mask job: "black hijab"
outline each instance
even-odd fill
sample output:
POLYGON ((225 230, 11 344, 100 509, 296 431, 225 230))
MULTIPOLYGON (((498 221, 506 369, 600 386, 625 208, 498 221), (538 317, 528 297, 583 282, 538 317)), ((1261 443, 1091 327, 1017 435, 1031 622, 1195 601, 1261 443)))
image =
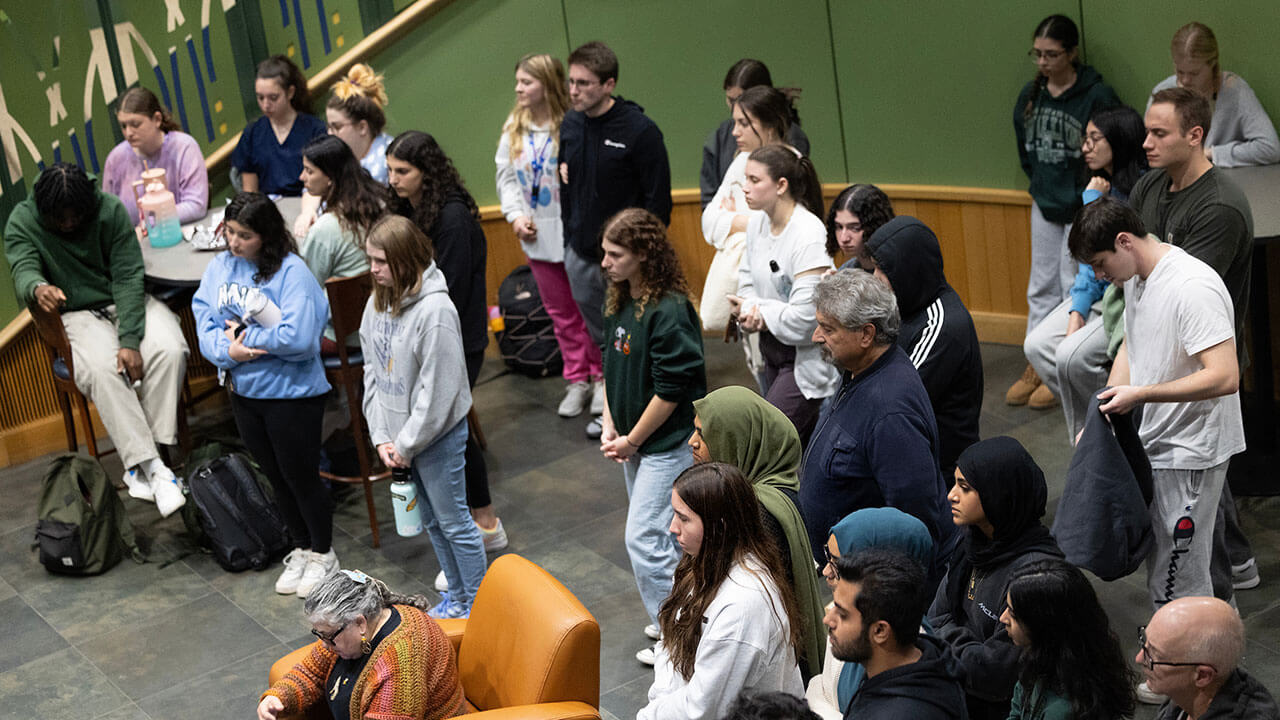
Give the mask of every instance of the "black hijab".
POLYGON ((947 593, 953 608, 959 607, 971 569, 985 570, 1005 565, 1028 553, 1039 552, 1062 558, 1061 552, 1049 531, 1040 521, 1046 510, 1047 488, 1043 472, 1023 446, 1013 438, 1002 436, 981 441, 967 448, 957 459, 957 465, 967 482, 978 494, 988 521, 993 526, 994 536, 989 539, 978 527, 970 526, 968 538, 950 572, 947 593))

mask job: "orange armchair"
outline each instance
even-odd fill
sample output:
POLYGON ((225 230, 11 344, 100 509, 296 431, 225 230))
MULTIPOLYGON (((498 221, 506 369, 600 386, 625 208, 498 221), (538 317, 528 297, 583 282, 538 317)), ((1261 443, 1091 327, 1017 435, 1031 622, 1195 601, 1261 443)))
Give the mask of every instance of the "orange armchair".
MULTIPOLYGON (((543 569, 518 555, 507 554, 493 561, 479 589, 469 619, 437 621, 453 643, 458 657, 460 677, 469 711, 489 720, 598 720, 600 630, 596 620, 569 590, 543 569)), ((269 684, 273 684, 304 657, 310 649, 309 645, 279 659, 269 671, 269 684)), ((327 708, 321 706, 307 718, 328 718, 327 708)))

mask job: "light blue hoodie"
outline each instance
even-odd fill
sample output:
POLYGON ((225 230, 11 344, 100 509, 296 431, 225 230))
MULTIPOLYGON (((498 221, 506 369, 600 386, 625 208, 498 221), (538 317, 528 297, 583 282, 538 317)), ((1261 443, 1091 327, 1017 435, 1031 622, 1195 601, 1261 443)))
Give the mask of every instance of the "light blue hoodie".
POLYGON ((215 257, 206 270, 192 302, 201 353, 220 370, 219 378, 239 396, 257 399, 291 399, 312 397, 328 392, 330 388, 319 353, 320 339, 329 316, 327 297, 302 259, 292 252, 286 256, 280 269, 264 283, 255 282, 256 264, 223 251, 215 257), (245 296, 254 287, 280 308, 282 318, 276 326, 267 329, 251 321, 241 340, 246 347, 266 350, 268 354, 243 363, 232 360, 228 354, 230 342, 225 336, 226 320, 238 320, 245 315, 245 296))

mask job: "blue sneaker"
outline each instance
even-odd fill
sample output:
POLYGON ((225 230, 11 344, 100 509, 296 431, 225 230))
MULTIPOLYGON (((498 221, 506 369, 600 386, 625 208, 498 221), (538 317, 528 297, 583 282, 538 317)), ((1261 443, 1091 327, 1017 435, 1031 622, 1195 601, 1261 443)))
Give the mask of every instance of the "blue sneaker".
POLYGON ((469 606, 464 605, 451 599, 447 593, 442 593, 443 599, 435 606, 427 612, 428 616, 437 619, 451 619, 468 618, 470 609, 469 606))

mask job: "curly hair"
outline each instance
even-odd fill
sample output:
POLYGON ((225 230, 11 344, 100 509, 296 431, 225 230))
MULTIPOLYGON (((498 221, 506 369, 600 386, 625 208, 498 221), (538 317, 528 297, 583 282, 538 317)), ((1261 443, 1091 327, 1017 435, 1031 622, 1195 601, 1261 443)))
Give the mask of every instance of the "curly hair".
MULTIPOLYGON (((641 208, 630 208, 620 211, 605 222, 601 240, 613 243, 642 258, 639 281, 642 287, 635 312, 637 320, 643 316, 646 306, 669 293, 679 293, 688 297, 689 289, 678 258, 668 240, 666 226, 655 215, 641 208)), ((626 299, 631 297, 630 281, 610 282, 606 294, 605 315, 616 315, 626 299)))
POLYGON ((1061 559, 1046 559, 1027 564, 1010 580, 1007 592, 1008 612, 1027 633, 1030 646, 1023 649, 1019 678, 1026 693, 1038 684, 1071 702, 1074 717, 1107 719, 1131 716, 1134 709, 1134 674, 1092 586, 1080 570, 1061 559))
POLYGON ((347 144, 334 135, 321 135, 310 141, 302 150, 302 157, 322 172, 331 182, 323 198, 326 211, 335 213, 341 226, 356 237, 359 244, 363 249, 364 238, 374 225, 387 211, 391 199, 389 190, 382 184, 375 181, 363 169, 347 144))
POLYGON ((828 255, 835 257, 840 250, 835 231, 835 217, 837 212, 845 211, 854 215, 862 227, 864 242, 872 236, 877 229, 895 217, 891 202, 885 193, 875 185, 858 183, 848 186, 837 195, 829 209, 826 220, 827 232, 826 250, 828 255))
POLYGON ((425 611, 431 607, 431 601, 421 594, 409 595, 393 592, 382 580, 369 576, 358 570, 333 570, 308 594, 303 607, 305 615, 310 622, 340 626, 353 621, 358 617, 363 617, 371 623, 382 610, 395 604, 409 606, 425 611))
POLYGON ((253 277, 255 282, 260 283, 267 281, 279 270, 285 257, 290 253, 297 251, 296 244, 276 206, 267 195, 256 192, 239 192, 226 207, 224 217, 225 221, 234 221, 249 228, 261 237, 261 247, 256 261, 257 271, 253 277))
POLYGON ((101 201, 98 189, 81 167, 70 163, 60 162, 48 166, 40 174, 33 186, 33 201, 44 225, 62 234, 69 234, 79 229, 97 214, 101 201), (64 232, 57 230, 64 220, 73 228, 64 232))
MULTIPOLYGON (((787 622, 789 631, 787 641, 800 661, 803 654, 802 629, 804 625, 791 582, 784 567, 778 546, 761 521, 759 502, 751 485, 735 466, 725 463, 712 462, 693 465, 674 480, 673 490, 703 522, 702 544, 696 555, 684 554, 675 569, 672 590, 658 612, 658 622, 674 668, 686 681, 693 676, 697 651, 702 635, 704 614, 733 567, 745 565, 750 557, 761 567, 778 593, 772 604, 776 620, 787 622)), ((756 568, 746 565, 747 572, 757 575, 756 568)))
POLYGON ((410 164, 422 173, 422 188, 418 199, 408 199, 411 211, 406 214, 414 220, 425 233, 430 234, 444 206, 451 196, 459 197, 466 205, 474 218, 479 219, 478 205, 466 189, 459 172, 432 135, 424 132, 410 130, 397 135, 389 146, 387 152, 388 156, 410 164))
POLYGON ((358 62, 350 68, 346 74, 333 85, 331 95, 326 104, 327 108, 338 110, 347 116, 353 123, 367 122, 371 135, 377 136, 386 125, 386 117, 383 109, 388 103, 382 75, 377 74, 367 65, 358 62))

